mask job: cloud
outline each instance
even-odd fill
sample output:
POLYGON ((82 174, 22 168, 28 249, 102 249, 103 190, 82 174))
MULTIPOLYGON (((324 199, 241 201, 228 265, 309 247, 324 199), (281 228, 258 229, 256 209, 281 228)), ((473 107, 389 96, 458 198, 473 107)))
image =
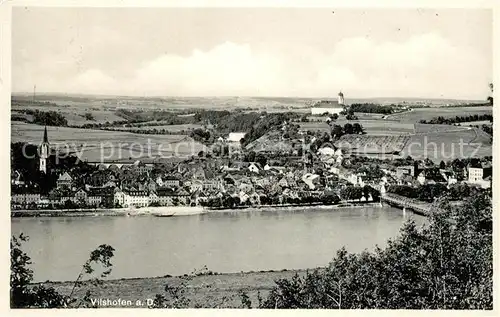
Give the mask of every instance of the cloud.
MULTIPOLYGON (((111 76, 103 69, 93 68, 69 78, 64 78, 52 87, 46 87, 62 92, 95 93, 107 93, 129 95, 177 95, 192 96, 215 95, 280 96, 333 96, 341 89, 349 96, 363 97, 377 96, 472 98, 485 98, 488 92, 487 84, 491 79, 491 67, 481 53, 473 48, 456 46, 438 34, 430 33, 411 37, 404 41, 377 41, 363 37, 342 39, 328 53, 309 47, 300 47, 300 43, 287 51, 227 42, 214 47, 206 51, 194 50, 188 55, 165 54, 144 62, 127 77, 119 78, 111 76)), ((15 87, 23 84, 14 82, 15 87)))

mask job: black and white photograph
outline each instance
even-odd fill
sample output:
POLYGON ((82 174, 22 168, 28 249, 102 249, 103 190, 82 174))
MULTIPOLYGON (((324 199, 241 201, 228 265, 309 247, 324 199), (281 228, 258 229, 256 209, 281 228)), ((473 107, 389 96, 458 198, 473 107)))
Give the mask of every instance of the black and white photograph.
POLYGON ((24 6, 11 4, 9 77, 10 181, 3 194, 10 203, 10 219, 5 220, 10 240, 10 309, 74 308, 171 309, 320 309, 493 310, 493 170, 494 48, 492 7, 274 7, 228 7, 24 6))

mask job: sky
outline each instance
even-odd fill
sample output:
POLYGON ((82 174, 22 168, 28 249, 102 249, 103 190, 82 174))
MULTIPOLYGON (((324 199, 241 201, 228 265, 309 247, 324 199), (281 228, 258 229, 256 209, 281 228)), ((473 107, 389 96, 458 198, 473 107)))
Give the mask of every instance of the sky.
POLYGON ((12 15, 12 92, 32 92, 35 84, 37 92, 146 96, 271 96, 294 97, 330 97, 342 90, 347 98, 396 97, 471 99, 482 100, 489 95, 488 83, 492 81, 492 12, 487 9, 396 9, 242 8, 50 8, 14 7, 12 15))

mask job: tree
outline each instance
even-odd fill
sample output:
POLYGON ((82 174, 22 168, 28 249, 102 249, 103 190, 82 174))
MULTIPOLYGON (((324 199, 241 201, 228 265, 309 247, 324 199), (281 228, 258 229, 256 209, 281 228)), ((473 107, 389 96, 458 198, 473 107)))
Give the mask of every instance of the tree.
POLYGON ((93 113, 87 112, 84 116, 86 120, 90 121, 94 120, 94 118, 92 114, 93 113))
POLYGON ((334 124, 332 128, 332 137, 337 139, 341 137, 344 133, 343 132, 343 128, 339 125, 334 124))
POLYGON ((439 168, 442 169, 446 169, 446 163, 443 161, 441 161, 439 165, 439 168))
POLYGON ((343 130, 345 134, 353 134, 354 131, 353 126, 352 124, 348 123, 346 123, 343 130))
POLYGON ((245 160, 245 161, 250 162, 255 162, 256 154, 254 151, 251 151, 246 155, 245 160))
POLYGON ((257 153, 255 157, 255 161, 258 162, 263 168, 267 163, 267 157, 261 153, 257 153))
POLYGON ((358 123, 355 123, 352 125, 353 129, 353 133, 356 134, 360 134, 364 133, 364 130, 362 126, 358 123))

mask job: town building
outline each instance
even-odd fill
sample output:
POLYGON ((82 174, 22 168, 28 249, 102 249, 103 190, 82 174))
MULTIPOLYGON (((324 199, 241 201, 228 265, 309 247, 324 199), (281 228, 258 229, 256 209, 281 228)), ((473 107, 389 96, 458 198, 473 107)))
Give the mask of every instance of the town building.
POLYGON ((244 132, 230 132, 227 139, 228 142, 237 143, 238 143, 245 137, 246 133, 244 132))
POLYGON ((481 186, 483 188, 490 188, 492 181, 492 168, 491 164, 487 163, 480 163, 476 164, 471 164, 467 167, 468 173, 468 183, 481 186))
POLYGON ((72 178, 67 172, 62 173, 57 180, 57 188, 61 188, 65 187, 67 188, 71 188, 73 179, 72 178))

